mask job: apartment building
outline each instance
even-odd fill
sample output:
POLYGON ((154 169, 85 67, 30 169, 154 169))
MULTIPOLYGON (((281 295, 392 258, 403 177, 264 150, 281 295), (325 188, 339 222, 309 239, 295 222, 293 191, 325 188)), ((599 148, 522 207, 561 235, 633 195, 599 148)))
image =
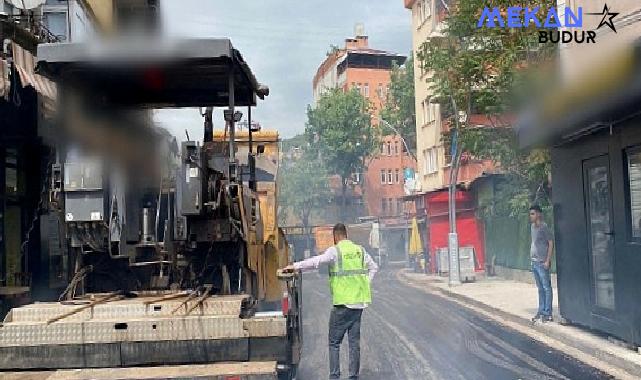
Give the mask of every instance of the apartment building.
MULTIPOLYGON (((450 128, 441 115, 441 107, 433 96, 429 81, 431 73, 424 69, 419 58, 414 60, 417 150, 417 171, 416 178, 420 186, 420 193, 414 195, 417 215, 420 216, 419 225, 426 237, 426 247, 431 253, 432 270, 436 270, 437 252, 447 246, 448 221, 447 208, 447 188, 450 183, 450 154, 443 138, 450 128)), ((462 185, 457 198, 466 199, 457 205, 457 227, 459 231, 459 247, 473 247, 476 255, 477 269, 482 270, 484 266, 484 252, 483 229, 481 221, 476 218, 474 210, 476 202, 473 194, 466 190, 467 186, 492 168, 492 163, 475 159, 464 154, 459 170, 457 184, 462 185)), ((415 54, 422 50, 422 46, 429 38, 437 38, 443 35, 444 25, 452 0, 404 0, 405 9, 411 10, 413 47, 415 54)), ((467 122, 482 127, 486 120, 480 115, 470 115, 467 122)))
MULTIPOLYGON (((319 67, 313 81, 313 94, 315 104, 327 89, 339 87, 344 90, 357 89, 372 103, 372 125, 379 128, 388 128, 379 123, 379 114, 386 100, 393 64, 401 65, 407 60, 405 56, 376 49, 370 47, 368 36, 364 35, 362 27, 356 27, 356 37, 346 39, 344 47, 333 49, 319 67)), ((382 150, 366 160, 366 168, 364 173, 354 173, 353 180, 350 185, 351 203, 361 203, 364 207, 359 216, 394 217, 404 215, 405 209, 403 200, 404 192, 404 174, 407 169, 415 170, 416 164, 410 154, 403 148, 402 137, 397 135, 383 137, 381 142, 382 150), (383 171, 386 179, 382 180, 383 171)))
MULTIPOLYGON (((428 191, 441 188, 448 182, 444 175, 443 168, 446 164, 445 151, 441 136, 442 130, 439 104, 431 101, 432 94, 427 82, 429 73, 423 69, 420 59, 416 58, 414 62, 415 84, 416 127, 417 141, 417 156, 418 166, 417 177, 422 191, 428 191)), ((425 41, 434 35, 439 33, 437 17, 433 17, 436 11, 434 2, 430 0, 404 0, 405 7, 411 10, 412 24, 413 52, 418 52, 425 41)))

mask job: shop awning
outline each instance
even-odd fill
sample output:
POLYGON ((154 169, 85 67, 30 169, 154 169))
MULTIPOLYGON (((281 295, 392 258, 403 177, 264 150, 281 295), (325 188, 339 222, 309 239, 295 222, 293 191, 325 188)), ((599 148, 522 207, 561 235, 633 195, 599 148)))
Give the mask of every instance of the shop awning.
POLYGON ((23 87, 31 86, 41 95, 49 100, 54 100, 56 97, 56 85, 48 79, 40 75, 35 73, 36 58, 29 52, 13 41, 12 46, 12 50, 13 62, 18 73, 23 87))

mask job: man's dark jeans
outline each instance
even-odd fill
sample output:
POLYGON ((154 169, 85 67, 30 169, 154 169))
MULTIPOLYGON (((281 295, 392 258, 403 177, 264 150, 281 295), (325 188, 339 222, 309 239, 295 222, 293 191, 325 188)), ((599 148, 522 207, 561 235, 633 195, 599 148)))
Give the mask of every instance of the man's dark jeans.
POLYGON ((538 290, 539 301, 539 305, 537 314, 541 316, 548 317, 552 317, 552 302, 553 296, 551 283, 550 268, 546 269, 543 263, 539 262, 532 262, 532 269, 538 290))
POLYGON ((348 335, 349 349, 349 379, 358 379, 360 367, 360 328, 363 309, 351 309, 344 306, 334 306, 330 314, 329 327, 329 351, 330 373, 330 379, 340 379, 340 346, 346 331, 348 335))

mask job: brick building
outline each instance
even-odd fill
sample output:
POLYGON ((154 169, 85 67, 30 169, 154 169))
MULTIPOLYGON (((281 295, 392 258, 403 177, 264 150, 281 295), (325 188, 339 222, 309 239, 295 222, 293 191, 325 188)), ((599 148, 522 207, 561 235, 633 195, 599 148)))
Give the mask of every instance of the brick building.
MULTIPOLYGON (((386 99, 393 64, 401 65, 407 60, 405 56, 370 48, 368 37, 358 30, 356 37, 346 39, 344 48, 336 48, 330 52, 318 69, 313 81, 314 102, 316 103, 327 89, 339 87, 346 91, 355 88, 359 90, 364 97, 368 98, 372 105, 372 124, 379 128, 378 115, 386 99)), ((404 216, 403 200, 404 172, 407 168, 415 170, 417 164, 405 150, 400 135, 391 135, 382 137, 381 145, 382 149, 375 155, 367 159, 365 173, 355 173, 353 178, 351 203, 362 203, 364 207, 362 211, 370 216, 381 217, 404 216)))
POLYGON ((400 217, 409 211, 405 206, 404 196, 405 170, 409 168, 413 172, 416 168, 416 162, 405 150, 401 138, 397 135, 389 135, 382 138, 380 153, 370 159, 367 168, 365 182, 366 190, 364 194, 370 215, 374 215, 384 219, 392 219, 400 217))

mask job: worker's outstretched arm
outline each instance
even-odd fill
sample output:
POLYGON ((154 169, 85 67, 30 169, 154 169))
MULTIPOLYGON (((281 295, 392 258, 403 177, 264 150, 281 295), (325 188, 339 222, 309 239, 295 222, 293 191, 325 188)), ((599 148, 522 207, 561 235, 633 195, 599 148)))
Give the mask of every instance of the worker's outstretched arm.
POLYGON ((311 257, 311 258, 297 262, 285 268, 286 271, 294 271, 294 270, 303 272, 318 269, 322 265, 328 265, 335 262, 337 254, 335 247, 329 247, 323 254, 311 257))

